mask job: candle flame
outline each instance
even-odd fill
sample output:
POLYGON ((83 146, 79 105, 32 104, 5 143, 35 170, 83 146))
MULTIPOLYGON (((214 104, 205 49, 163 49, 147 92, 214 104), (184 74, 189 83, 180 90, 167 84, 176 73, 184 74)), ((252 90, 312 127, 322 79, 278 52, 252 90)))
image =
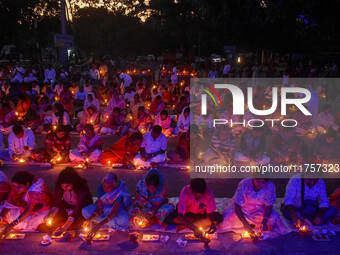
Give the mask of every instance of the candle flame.
POLYGON ((111 161, 108 161, 109 166, 111 163, 111 161))
POLYGON ((50 220, 52 219, 48 220, 47 225, 51 226, 52 224, 52 220, 50 220))

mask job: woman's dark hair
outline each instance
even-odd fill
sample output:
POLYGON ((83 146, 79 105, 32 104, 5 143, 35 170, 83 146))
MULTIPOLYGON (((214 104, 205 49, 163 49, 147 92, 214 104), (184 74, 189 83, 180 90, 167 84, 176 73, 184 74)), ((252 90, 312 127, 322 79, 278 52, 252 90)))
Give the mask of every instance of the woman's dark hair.
POLYGON ((57 113, 54 114, 58 117, 58 124, 61 125, 63 124, 63 119, 65 110, 64 109, 63 105, 59 104, 61 103, 57 103, 53 106, 57 109, 57 113))
POLYGON ((187 107, 184 109, 184 113, 190 113, 190 109, 191 108, 187 107))
POLYGON ((163 115, 168 116, 169 114, 167 110, 162 110, 160 113, 160 115, 163 115))
POLYGON ((61 184, 72 184, 75 190, 79 190, 83 188, 87 187, 87 180, 81 177, 74 168, 70 167, 67 167, 59 173, 58 179, 56 184, 57 186, 61 186, 61 184))
POLYGON ((190 183, 190 187, 192 191, 200 194, 204 194, 206 192, 207 186, 206 181, 202 178, 194 178, 196 179, 192 179, 190 183))
POLYGON ((145 179, 146 183, 147 186, 151 186, 158 187, 160 184, 160 178, 158 174, 154 173, 151 173, 147 175, 145 179))
POLYGON ((24 185, 26 185, 28 182, 30 187, 31 186, 33 182, 34 178, 34 176, 28 172, 26 171, 19 171, 13 176, 12 181, 13 182, 24 185))

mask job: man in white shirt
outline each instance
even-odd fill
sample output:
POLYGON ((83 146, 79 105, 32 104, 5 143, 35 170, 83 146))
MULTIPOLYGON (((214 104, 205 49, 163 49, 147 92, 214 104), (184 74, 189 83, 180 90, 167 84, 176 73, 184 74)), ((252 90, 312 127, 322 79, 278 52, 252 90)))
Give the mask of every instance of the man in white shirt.
POLYGON ((94 64, 93 66, 92 64, 92 67, 89 72, 90 78, 95 81, 96 81, 100 79, 100 75, 99 71, 94 64))
POLYGON ((11 82, 16 83, 22 83, 25 75, 25 69, 18 64, 17 64, 13 72, 14 77, 11 82))
POLYGON ((79 105, 83 105, 86 98, 88 94, 87 91, 84 90, 84 86, 82 85, 80 86, 78 91, 76 91, 75 96, 75 100, 78 102, 75 104, 79 105))
POLYGON ((133 102, 134 97, 135 93, 135 92, 130 90, 132 89, 128 86, 125 90, 126 92, 124 96, 125 101, 129 102, 129 103, 133 102))
POLYGON ((45 68, 45 78, 44 82, 47 83, 51 82, 50 83, 51 85, 55 85, 54 84, 56 80, 56 72, 54 68, 53 69, 51 65, 50 64, 46 70, 45 68))
POLYGON ((329 206, 329 201, 327 197, 325 184, 323 180, 318 178, 303 178, 302 174, 297 174, 290 179, 287 185, 284 199, 284 203, 281 209, 284 216, 288 219, 292 221, 297 228, 299 228, 303 220, 307 219, 311 222, 316 225, 321 225, 327 223, 336 213, 335 208, 329 206))
POLYGON ((60 94, 63 90, 63 85, 61 81, 60 80, 56 86, 55 85, 54 91, 56 95, 60 96, 60 94))
POLYGON ((172 76, 171 74, 171 79, 172 85, 176 85, 178 81, 177 72, 177 68, 175 65, 173 68, 172 76))
POLYGON ((9 135, 8 140, 8 152, 11 159, 16 161, 22 159, 26 160, 26 159, 31 157, 31 153, 35 146, 35 137, 33 131, 29 129, 24 128, 17 124, 13 126, 13 132, 9 135))
POLYGON ((119 76, 121 80, 122 78, 124 81, 123 87, 125 88, 129 86, 130 86, 131 82, 132 84, 132 80, 131 76, 125 73, 121 73, 119 76))
POLYGON ((167 148, 167 140, 166 136, 162 133, 162 129, 160 125, 155 125, 152 130, 148 132, 144 135, 141 147, 140 152, 134 159, 135 165, 145 167, 150 167, 148 166, 154 167, 162 163, 166 160, 165 152, 167 148))

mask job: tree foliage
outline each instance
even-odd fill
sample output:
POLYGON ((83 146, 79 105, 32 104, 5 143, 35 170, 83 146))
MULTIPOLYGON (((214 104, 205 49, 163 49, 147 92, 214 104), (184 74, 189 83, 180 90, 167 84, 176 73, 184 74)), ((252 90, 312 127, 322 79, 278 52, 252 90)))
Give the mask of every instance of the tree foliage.
MULTIPOLYGON (((196 55, 200 53, 204 55, 221 52, 224 45, 236 45, 239 49, 255 51, 261 49, 269 49, 286 52, 310 51, 317 48, 338 50, 340 39, 338 29, 340 21, 338 17, 340 4, 339 0, 320 1, 316 0, 132 0, 67 0, 68 6, 72 8, 73 21, 69 23, 68 33, 75 35, 77 49, 99 55, 109 54, 126 56, 130 55, 153 54, 160 54, 165 50, 187 53, 194 51, 196 55)), ((0 0, 0 29, 3 36, 2 44, 13 43, 19 45, 23 38, 31 38, 33 20, 39 20, 39 33, 44 35, 44 45, 53 44, 50 34, 59 32, 59 10, 60 0, 0 0)))

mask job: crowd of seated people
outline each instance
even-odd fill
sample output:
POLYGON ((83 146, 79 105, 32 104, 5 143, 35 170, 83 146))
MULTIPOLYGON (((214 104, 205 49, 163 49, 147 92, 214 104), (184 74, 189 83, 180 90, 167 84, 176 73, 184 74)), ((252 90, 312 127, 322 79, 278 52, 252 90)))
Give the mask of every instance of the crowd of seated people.
MULTIPOLYGON (((46 68, 42 84, 35 80, 25 83, 22 68, 17 66, 15 76, 10 83, 4 82, 1 87, 0 128, 1 157, 7 161, 20 161, 31 160, 53 164, 66 163, 85 166, 97 162, 107 165, 120 164, 124 167, 144 167, 150 170, 138 183, 134 200, 123 180, 113 173, 108 173, 98 185, 98 200, 94 203, 86 180, 70 166, 60 172, 53 195, 42 179, 27 172, 17 172, 11 181, 0 171, 0 222, 6 226, 0 235, 5 235, 11 230, 38 230, 59 235, 68 230, 81 228, 84 224, 90 227, 89 235, 93 235, 103 225, 120 230, 133 226, 146 227, 156 222, 166 228, 170 224, 178 224, 177 229, 190 228, 198 237, 204 233, 198 226, 204 226, 209 233, 214 233, 218 228, 235 230, 240 228, 251 233, 256 231, 254 226, 264 231, 285 232, 282 220, 273 208, 276 198, 275 186, 270 180, 262 178, 249 178, 241 181, 234 196, 222 214, 217 212, 213 191, 203 179, 194 179, 180 192, 178 205, 169 203, 167 182, 157 168, 166 162, 170 164, 210 163, 264 165, 269 163, 286 165, 304 163, 309 156, 322 163, 338 162, 340 150, 337 124, 327 104, 314 120, 300 115, 296 109, 290 109, 287 114, 299 120, 299 127, 293 128, 267 124, 259 127, 221 126, 213 127, 213 119, 217 117, 233 119, 231 103, 206 115, 193 114, 189 109, 195 107, 199 96, 189 92, 186 86, 180 86, 175 78, 167 83, 151 86, 143 81, 134 82, 128 73, 122 73, 111 80, 99 72, 94 64, 87 80, 71 80, 66 71, 61 71, 58 78, 52 66, 46 68), (108 135, 118 136, 118 141, 105 149, 103 138, 108 135), (38 148, 35 141, 35 134, 45 134, 45 144, 38 148), (80 142, 71 150, 71 135, 80 135, 80 142), (178 137, 174 149, 169 149, 168 143, 173 137, 178 137), (8 148, 3 149, 3 135, 8 136, 8 148), (304 136, 311 140, 307 145, 304 136)), ((281 212, 297 228, 307 220, 318 226, 330 221, 339 222, 339 190, 334 191, 330 202, 326 195, 326 188, 322 179, 297 174, 289 181, 281 212)), ((266 92, 260 88, 254 91, 254 106, 265 109, 269 105, 265 102, 266 92)), ((263 119, 247 110, 243 119, 263 119)), ((281 117, 279 109, 270 116, 276 119, 281 117)), ((227 91, 223 98, 231 98, 227 91)), ((106 71, 105 66, 101 65, 101 70, 106 71)))
MULTIPOLYGON (((217 211, 215 198, 213 192, 204 179, 198 178, 191 179, 190 184, 184 187, 180 193, 177 205, 169 203, 168 186, 164 177, 157 169, 150 169, 139 181, 136 186, 134 199, 125 181, 112 172, 107 173, 98 185, 97 194, 91 194, 87 180, 80 176, 78 172, 73 167, 67 167, 59 173, 53 194, 45 183, 43 179, 26 171, 18 171, 11 180, 0 170, 0 223, 4 227, 0 234, 1 239, 12 230, 19 231, 36 231, 53 233, 54 236, 59 236, 66 231, 87 228, 89 238, 93 237, 102 226, 120 230, 135 228, 147 228, 154 224, 158 224, 166 230, 169 224, 175 224, 177 233, 186 228, 192 230, 197 237, 202 237, 203 232, 208 233, 214 233, 218 230, 223 231, 227 230, 242 233, 246 231, 251 234, 257 232, 278 235, 287 233, 287 228, 279 214, 273 207, 276 201, 276 187, 269 179, 257 177, 244 179, 239 183, 235 194, 221 214, 217 211), (98 198, 94 203, 93 196, 98 198)), ((283 216, 293 227, 298 229, 309 224, 318 226, 332 222, 338 224, 339 218, 339 195, 338 188, 328 200, 326 193, 326 187, 323 180, 306 175, 297 174, 290 179, 287 185, 284 200, 280 210, 283 216)), ((132 141, 136 141, 140 138, 136 136, 132 141)))

